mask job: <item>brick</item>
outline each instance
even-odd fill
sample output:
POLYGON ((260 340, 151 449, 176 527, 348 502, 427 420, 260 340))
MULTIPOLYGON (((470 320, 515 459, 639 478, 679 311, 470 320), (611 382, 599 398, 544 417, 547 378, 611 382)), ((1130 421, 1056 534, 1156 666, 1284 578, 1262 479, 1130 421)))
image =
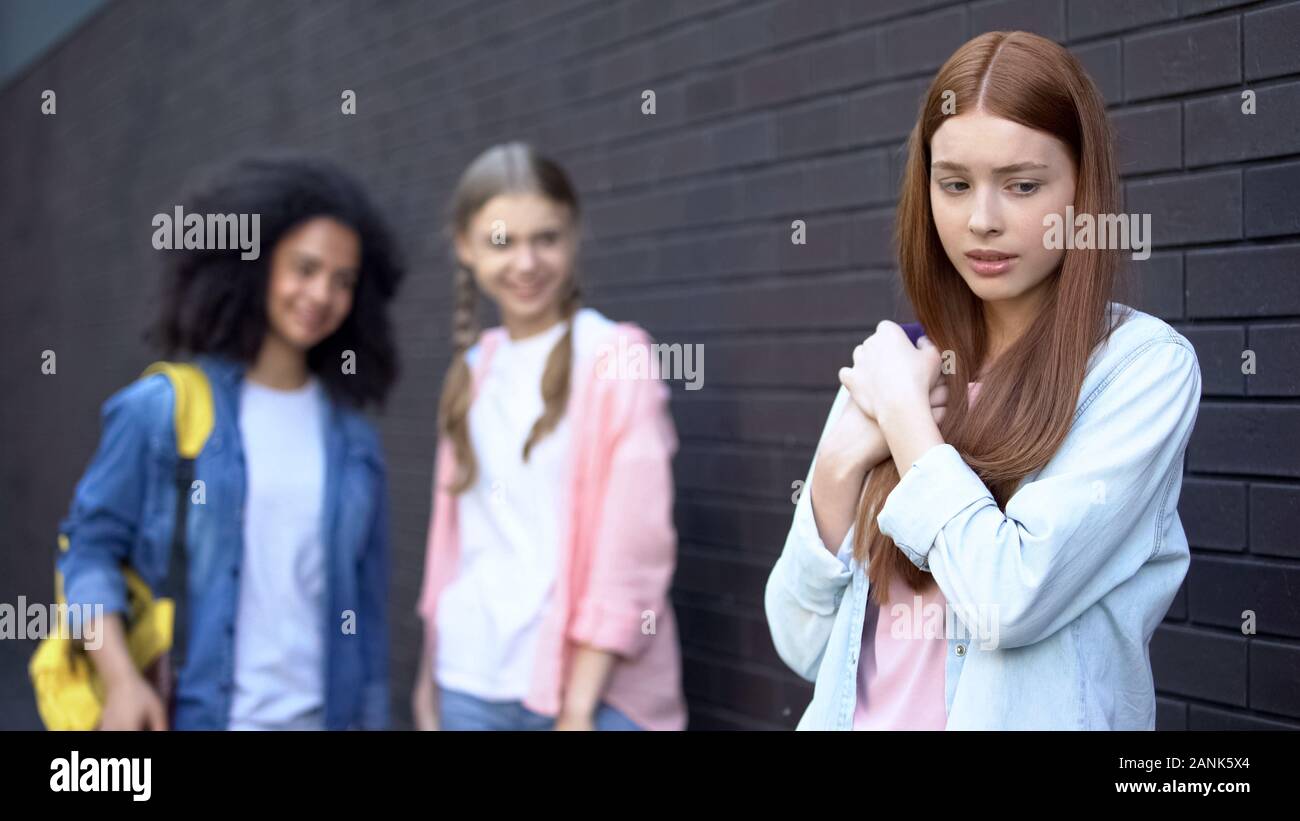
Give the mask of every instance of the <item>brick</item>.
POLYGON ((1251 81, 1290 74, 1300 73, 1300 20, 1300 2, 1292 2, 1285 5, 1248 12, 1243 15, 1243 30, 1246 80, 1251 81))
POLYGON ((1202 396, 1220 395, 1245 396, 1247 378, 1242 372, 1242 353, 1247 348, 1245 330, 1239 326, 1212 326, 1199 325, 1184 329, 1184 334, 1195 347, 1202 374, 1202 396))
POLYGON ((1276 316, 1300 313, 1300 243, 1190 251, 1185 255, 1187 298, 1187 314, 1189 318, 1276 316))
POLYGON ((1065 0, 993 0, 974 4, 970 6, 971 29, 972 36, 988 31, 1005 30, 1019 30, 1031 32, 1053 40, 1059 41, 1065 38, 1065 0))
POLYGON ((1300 82, 1255 89, 1255 114, 1243 113, 1242 91, 1184 102, 1184 119, 1186 131, 1186 159, 1188 167, 1244 161, 1300 152, 1300 82))
POLYGON ((1181 0, 1182 13, 1185 17, 1212 12, 1256 1, 1254 0, 1181 0))
POLYGON ((1300 723, 1280 721, 1276 719, 1260 718, 1238 712, 1213 708, 1205 705, 1191 704, 1189 710, 1188 730, 1197 731, 1228 731, 1295 730, 1300 729, 1300 723))
POLYGON ((1115 130, 1120 172, 1123 176, 1180 169, 1182 162, 1182 115, 1176 102, 1120 110, 1111 114, 1115 130))
POLYGON ((1242 238, 1242 187, 1241 172, 1234 169, 1135 182, 1126 185, 1125 213, 1152 214, 1152 243, 1157 247, 1242 238))
POLYGON ((1251 641, 1249 649, 1249 704, 1252 709, 1284 715, 1291 718, 1300 718, 1300 644, 1261 640, 1251 641))
POLYGON ((1259 636, 1300 637, 1300 600, 1288 593, 1300 580, 1300 568, 1270 561, 1223 558, 1198 555, 1193 561, 1188 573, 1189 601, 1189 617, 1192 622, 1224 628, 1240 633, 1243 627, 1243 612, 1251 611, 1255 613, 1254 629, 1259 636))
POLYGON ((1187 730, 1187 707, 1186 703, 1158 696, 1156 706, 1156 731, 1187 730))
POLYGON ((1212 549, 1233 552, 1244 552, 1247 540, 1247 488, 1242 482, 1184 477, 1178 507, 1178 512, 1190 545, 1195 549, 1212 549))
POLYGON ((1196 425, 1187 449, 1187 469, 1199 472, 1237 473, 1296 478, 1300 478, 1300 464, 1292 456, 1300 447, 1300 407, 1238 402, 1231 404, 1214 401, 1203 401, 1200 407, 1196 425))
POLYGON ((1290 558, 1300 558, 1300 486, 1252 481, 1249 492, 1250 520, 1250 552, 1254 554, 1290 558))
POLYGON ((1167 695, 1191 697, 1244 708, 1247 703, 1246 669, 1247 649, 1245 638, 1189 628, 1162 625, 1157 627, 1149 646, 1149 653, 1158 692, 1167 695))
POLYGON ((1068 34, 1071 41, 1139 27, 1154 22, 1175 19, 1178 14, 1178 0, 1151 0, 1147 2, 1140 0, 1068 0, 1068 34))
POLYGON ((1182 254, 1178 252, 1154 252, 1147 260, 1128 260, 1129 270, 1138 293, 1133 306, 1167 321, 1181 319, 1184 315, 1184 279, 1182 254))
POLYGON ((1186 24, 1128 37, 1124 42, 1124 75, 1125 99, 1132 101, 1205 89, 1237 83, 1241 81, 1240 35, 1238 18, 1230 17, 1186 24))
POLYGON ((682 451, 676 460, 675 469, 679 479, 678 486, 724 494, 763 498, 770 501, 790 501, 794 492, 791 484, 805 479, 809 465, 807 455, 801 451, 775 451, 699 445, 682 451))
POLYGON ((1246 376, 1247 393, 1252 396, 1272 396, 1291 397, 1300 396, 1300 322, 1283 324, 1261 324, 1250 326, 1248 334, 1249 347, 1256 353, 1256 372, 1246 376))
POLYGON ((1247 168, 1245 172, 1245 230, 1248 237, 1265 237, 1286 234, 1300 233, 1300 209, 1294 206, 1294 193, 1300 185, 1300 160, 1273 165, 1247 168))
POLYGON ((1096 85, 1105 103, 1109 106, 1117 104, 1123 100, 1122 48, 1120 40, 1109 40, 1077 46, 1070 49, 1096 85))
POLYGON ((881 30, 881 63, 885 76, 896 77, 937 69, 967 38, 966 8, 953 8, 889 24, 881 30))

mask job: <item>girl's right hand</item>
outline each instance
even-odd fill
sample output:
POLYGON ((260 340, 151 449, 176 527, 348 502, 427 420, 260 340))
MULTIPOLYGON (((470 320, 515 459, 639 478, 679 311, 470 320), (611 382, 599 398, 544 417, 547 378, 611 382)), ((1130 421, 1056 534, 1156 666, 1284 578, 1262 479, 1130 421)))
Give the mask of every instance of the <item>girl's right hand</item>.
MULTIPOLYGON (((821 448, 823 453, 869 470, 890 456, 888 445, 877 423, 870 417, 854 401, 848 401, 821 448)), ((948 389, 944 381, 939 381, 931 388, 930 401, 932 416, 936 425, 940 423, 946 411, 948 389)))
POLYGON ((98 730, 141 730, 168 730, 166 710, 158 694, 145 678, 132 669, 130 673, 108 684, 106 698, 98 730))
POLYGON ((823 463, 832 460, 845 467, 852 466, 866 472, 889 456, 888 446, 876 422, 864 412, 858 404, 850 398, 846 403, 821 446, 818 457, 823 463))

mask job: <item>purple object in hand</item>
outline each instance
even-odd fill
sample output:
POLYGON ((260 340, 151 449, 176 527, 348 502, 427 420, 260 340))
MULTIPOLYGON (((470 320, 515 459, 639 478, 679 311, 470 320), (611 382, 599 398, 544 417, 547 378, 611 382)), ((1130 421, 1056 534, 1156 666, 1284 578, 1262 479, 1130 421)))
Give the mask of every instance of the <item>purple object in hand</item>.
POLYGON ((924 334, 924 330, 919 322, 909 322, 905 323, 899 323, 914 346, 918 344, 919 338, 924 334))

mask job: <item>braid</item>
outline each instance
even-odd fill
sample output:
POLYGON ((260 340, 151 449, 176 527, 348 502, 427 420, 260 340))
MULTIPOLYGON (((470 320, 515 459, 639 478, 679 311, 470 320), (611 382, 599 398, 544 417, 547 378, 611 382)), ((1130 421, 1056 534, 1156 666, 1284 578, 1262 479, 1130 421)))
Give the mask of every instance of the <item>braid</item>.
POLYGON ((450 488, 451 493, 459 494, 473 485, 477 475, 477 463, 470 438, 469 425, 469 411, 471 403, 472 375, 465 355, 479 335, 477 315, 478 290, 472 272, 463 265, 458 265, 454 282, 453 335, 453 358, 445 377, 439 407, 439 426, 441 431, 451 442, 460 471, 450 488))
POLYGON ((524 461, 528 460, 532 448, 544 436, 554 430, 565 412, 570 391, 572 364, 574 319, 581 304, 581 290, 576 275, 571 280, 570 289, 561 306, 562 315, 567 323, 566 331, 549 354, 542 378, 543 412, 536 421, 525 444, 523 454, 524 461))

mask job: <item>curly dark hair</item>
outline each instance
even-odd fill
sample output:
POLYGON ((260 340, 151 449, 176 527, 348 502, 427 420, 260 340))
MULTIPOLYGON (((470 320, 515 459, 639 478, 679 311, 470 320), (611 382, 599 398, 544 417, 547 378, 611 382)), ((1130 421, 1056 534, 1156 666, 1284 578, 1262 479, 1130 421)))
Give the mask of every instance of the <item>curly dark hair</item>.
POLYGON ((252 260, 240 259, 240 248, 170 250, 160 316, 145 338, 170 357, 179 353, 223 355, 251 365, 260 349, 267 330, 267 292, 271 253, 284 235, 307 220, 323 216, 332 217, 354 229, 360 237, 361 262, 351 310, 339 328, 307 352, 307 363, 332 398, 359 409, 371 401, 381 406, 398 373, 398 358, 386 309, 405 272, 390 231, 359 182, 335 165, 322 159, 293 154, 277 153, 242 158, 215 171, 182 200, 188 213, 213 214, 260 214, 260 257, 252 260), (357 372, 343 375, 340 364, 343 351, 355 351, 357 372))

